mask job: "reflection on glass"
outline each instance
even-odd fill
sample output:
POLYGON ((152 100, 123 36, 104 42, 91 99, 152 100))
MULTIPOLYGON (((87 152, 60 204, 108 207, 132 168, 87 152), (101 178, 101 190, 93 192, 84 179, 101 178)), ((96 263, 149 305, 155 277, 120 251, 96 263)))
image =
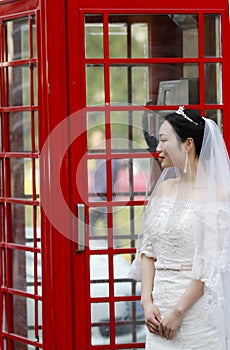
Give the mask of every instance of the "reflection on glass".
POLYGON ((119 168, 116 179, 114 183, 114 201, 124 201, 136 199, 139 200, 145 199, 146 193, 149 186, 153 163, 153 159, 137 158, 133 159, 119 159, 119 168))
MULTIPOLYGON (((4 203, 1 203, 0 206, 0 219, 2 223, 5 222, 5 208, 4 203)), ((1 225, 1 229, 0 238, 3 243, 6 239, 5 234, 5 226, 3 225, 1 225)), ((2 275, 3 285, 5 282, 5 275, 3 272, 2 275)), ((1 189, 1 197, 3 196, 3 192, 2 188, 1 189)), ((2 258, 2 262, 5 261, 3 256, 2 258)), ((1 187, 2 187, 2 178, 1 179, 1 187)), ((2 254, 4 254, 4 250, 2 250, 2 254)), ((2 173, 1 176, 2 177, 2 173)), ((2 164, 1 165, 2 167, 2 164)))
POLYGON ((32 66, 33 78, 33 96, 31 96, 31 97, 33 101, 33 105, 38 105, 38 88, 37 73, 37 69, 36 65, 34 65, 32 66))
POLYGON ((32 229, 31 224, 32 226, 32 217, 31 219, 30 217, 28 222, 25 221, 26 211, 29 210, 27 206, 20 204, 11 204, 12 229, 12 233, 11 237, 8 237, 8 240, 14 243, 24 245, 31 246, 31 241, 30 241, 32 229))
MULTIPOLYGON (((147 107, 143 107, 143 110, 139 111, 111 111, 110 116, 111 124, 110 122, 111 134, 111 145, 113 153, 142 152, 146 152, 150 151, 152 152, 156 150, 157 141, 156 136, 163 119, 159 112, 149 110, 147 107), (155 140, 153 139, 155 134, 155 140)), ((151 100, 147 105, 152 106, 151 100)))
POLYGON ((39 325, 38 334, 37 333, 36 337, 40 342, 42 342, 42 317, 43 313, 42 312, 42 308, 43 306, 42 301, 38 301, 37 303, 38 309, 38 327, 39 325))
POLYGON ((220 110, 206 110, 205 113, 205 117, 206 117, 215 121, 219 128, 222 133, 223 131, 223 126, 222 115, 222 111, 220 110))
POLYGON ((109 15, 109 31, 110 53, 110 57, 125 58, 165 57, 198 57, 198 26, 197 15, 191 14, 164 14, 150 15, 146 14, 140 15, 122 15, 109 15))
POLYGON ((216 14, 208 14, 204 15, 204 53, 206 57, 221 57, 222 55, 222 48, 221 43, 222 45, 221 32, 221 16, 216 14))
POLYGON ((35 215, 36 221, 36 236, 39 241, 41 240, 41 220, 40 207, 38 206, 36 206, 36 217, 35 215))
POLYGON ((9 61, 30 58, 29 35, 29 28, 28 17, 24 18, 20 18, 4 22, 5 36, 5 61, 9 61))
POLYGON ((148 34, 148 24, 146 23, 132 23, 131 26, 131 57, 136 58, 147 58, 149 55, 148 34))
POLYGON ((25 66, 20 66, 10 67, 6 68, 5 74, 6 80, 6 87, 7 85, 6 91, 8 91, 8 98, 7 98, 9 106, 13 106, 30 105, 30 70, 28 65, 23 65, 25 66))
POLYGON ((117 104, 122 103, 130 103, 138 105, 142 105, 145 104, 149 97, 149 66, 130 66, 123 67, 125 66, 110 66, 110 91, 111 95, 110 97, 111 103, 117 104), (119 83, 119 88, 117 87, 119 83))
MULTIPOLYGON (((108 242, 108 235, 107 220, 105 225, 104 225, 98 222, 97 224, 93 226, 93 223, 90 227, 89 225, 89 236, 90 234, 89 241, 89 246, 90 250, 107 250, 109 245, 108 242)), ((91 213, 88 214, 91 215, 91 213)))
POLYGON ((10 151, 13 152, 24 152, 22 151, 32 152, 31 137, 31 119, 30 112, 24 111, 20 112, 13 112, 9 114, 9 118, 10 140, 10 151))
POLYGON ((32 18, 32 40, 33 44, 32 49, 32 57, 37 57, 37 52, 36 37, 36 19, 34 15, 32 18))
MULTIPOLYGON (((29 341, 34 341, 34 339, 38 337, 37 332, 36 326, 41 326, 42 322, 41 318, 42 312, 42 306, 40 301, 35 301, 34 299, 21 297, 22 296, 13 295, 12 300, 14 306, 13 321, 13 330, 16 335, 27 337, 29 341), (36 305, 38 306, 38 318, 36 313, 35 315, 36 305)), ((25 344, 15 341, 14 344, 14 349, 23 349, 25 344)), ((41 329, 38 334, 41 335, 41 329)), ((39 338, 40 342, 41 340, 40 336, 39 338)), ((28 347, 31 349, 33 347, 28 347)))
POLYGON ((6 21, 4 23, 5 45, 5 61, 9 61, 22 59, 26 59, 30 58, 30 50, 33 52, 32 57, 36 57, 36 23, 35 16, 32 16, 32 41, 34 47, 30 48, 30 37, 29 18, 27 17, 6 21))
POLYGON ((118 103, 123 103, 127 104, 129 102, 128 91, 129 91, 128 86, 128 67, 120 66, 111 66, 110 69, 110 101, 113 103, 120 104, 118 103))
POLYGON ((86 58, 101 58, 104 56, 103 35, 103 19, 101 15, 86 15, 85 18, 85 54, 86 58))
MULTIPOLYGON (((29 316, 28 319, 29 330, 28 333, 28 338, 35 339, 35 316, 33 311, 29 316)), ((27 306, 28 310, 35 310, 35 301, 33 299, 29 299, 28 297, 27 302, 27 306)))
MULTIPOLYGON (((27 337, 28 335, 27 331, 28 329, 28 324, 27 313, 29 305, 27 304, 28 300, 28 298, 23 297, 19 295, 12 295, 12 302, 14 306, 13 319, 13 330, 14 334, 21 336, 27 337)), ((20 350, 20 343, 18 343, 15 348, 20 350)), ((20 280, 22 280, 22 276, 20 276, 20 280)), ((17 278, 17 282, 19 282, 19 278, 17 278)), ((31 315, 33 318, 33 314, 31 311, 31 315)))
POLYGON ((114 281, 114 295, 117 296, 133 296, 140 295, 140 287, 141 289, 140 283, 137 283, 127 278, 130 267, 131 262, 131 258, 130 254, 117 254, 113 256, 114 281))
POLYGON ((99 302, 101 303, 92 303, 91 306, 91 339, 92 345, 100 345, 109 344, 110 338, 109 339, 110 331, 110 320, 109 303, 105 303, 99 302))
POLYGON ((17 158, 11 158, 10 160, 11 178, 11 196, 17 198, 32 198, 32 184, 33 172, 32 161, 31 159, 17 158))
POLYGON ((105 102, 104 81, 104 67, 99 65, 88 65, 86 68, 86 102, 88 106, 93 105, 104 104, 105 102))
POLYGON ((12 288, 21 290, 22 291, 26 291, 27 289, 27 283, 34 281, 34 271, 33 267, 34 267, 33 253, 29 252, 25 252, 21 250, 16 250, 16 249, 12 251, 12 259, 13 263, 12 270, 12 288))
POLYGON ((126 58, 127 56, 127 24, 125 23, 110 23, 109 26, 109 49, 110 57, 113 58, 117 58, 115 57, 122 58, 126 58))
POLYGON ((90 248, 93 249, 106 249, 108 245, 108 238, 107 217, 107 207, 103 207, 99 206, 101 207, 90 207, 89 210, 89 228, 90 244, 90 248))
POLYGON ((210 104, 218 104, 222 103, 222 65, 219 63, 206 63, 205 66, 205 103, 210 104))
MULTIPOLYGON (((12 229, 11 236, 8 235, 8 241, 19 244, 29 247, 41 247, 40 224, 40 218, 39 216, 40 212, 38 207, 33 207, 33 206, 14 203, 14 205, 12 202, 11 207, 12 229)), ((1 212, 2 217, 5 212, 1 212)), ((1 238, 4 240, 4 237, 1 238)))
POLYGON ((106 160, 104 159, 91 159, 89 160, 88 161, 88 178, 89 200, 92 201, 97 201, 101 202, 102 201, 106 201, 107 195, 107 175, 106 160))
POLYGON ((91 284, 90 285, 91 297, 105 297, 109 296, 109 283, 108 285, 109 279, 108 257, 108 255, 91 255, 90 258, 90 280, 91 284))
POLYGON ((113 208, 113 219, 114 225, 113 229, 114 233, 113 235, 114 247, 119 248, 127 248, 134 247, 138 235, 140 231, 143 215, 143 206, 123 206, 117 207, 117 206, 113 208))
MULTIPOLYGON (((37 262, 37 266, 36 264, 37 272, 36 270, 37 276, 37 284, 35 288, 35 294, 41 295, 42 293, 41 283, 42 281, 42 258, 41 253, 37 253, 39 254, 36 254, 37 262), (36 293, 36 289, 37 287, 37 291, 36 293)), ((38 315, 41 317, 42 314, 38 315)))
POLYGON ((88 149, 90 152, 91 153, 105 153, 106 147, 105 132, 104 125, 102 125, 98 127, 96 126, 94 127, 94 124, 91 119, 89 124, 89 119, 88 121, 87 133, 88 145, 88 149), (90 125, 90 124, 93 125, 91 128, 90 125))
MULTIPOLYGON (((25 207, 24 205, 25 211, 23 211, 24 216, 23 221, 25 224, 25 238, 24 245, 26 245, 32 247, 41 247, 40 232, 40 218, 39 216, 40 212, 39 207, 35 207, 27 205, 25 207)), ((15 243, 20 243, 16 241, 17 239, 17 235, 14 235, 13 239, 15 243)))
POLYGON ((129 150, 130 144, 132 141, 129 136, 129 132, 132 127, 131 122, 129 126, 129 116, 131 112, 130 113, 126 111, 119 111, 115 112, 111 112, 111 118, 110 116, 111 122, 110 126, 111 130, 111 145, 112 151, 113 153, 118 152, 118 153, 129 150))
POLYGON ((145 20, 145 16, 119 15, 109 15, 109 53, 111 58, 143 58, 148 57, 148 24, 145 20))
POLYGON ((33 148, 34 152, 38 152, 38 113, 37 111, 33 111, 32 114, 32 116, 34 123, 32 130, 34 130, 34 146, 32 142, 32 150, 33 148))
POLYGON ((111 102, 115 104, 127 104, 145 105, 148 101, 152 101, 152 104, 171 104, 175 105, 182 104, 191 104, 198 103, 199 97, 199 68, 198 64, 184 64, 179 63, 175 64, 150 64, 143 67, 135 65, 127 65, 126 67, 118 65, 114 65, 110 67, 110 94, 111 102), (170 83, 170 86, 167 85, 164 91, 160 92, 161 84, 170 83), (184 86, 187 82, 187 87, 185 90, 184 86), (151 80, 151 90, 149 87, 151 80), (181 87, 178 86, 180 82, 181 87))
POLYGON ((105 113, 96 111, 94 112, 88 112, 87 115, 87 148, 90 153, 103 153, 105 150, 105 143, 103 147, 102 146, 103 140, 105 140, 105 113))
POLYGON ((132 103, 138 105, 142 105, 146 103, 149 97, 149 69, 148 67, 140 66, 136 66, 131 69, 132 79, 132 103))
POLYGON ((109 282, 105 283, 103 278, 103 281, 101 280, 103 275, 101 273, 99 281, 95 281, 91 282, 90 287, 90 296, 93 297, 108 297, 109 295, 109 282))
POLYGON ((136 301, 119 302, 115 303, 115 312, 116 328, 115 326, 116 334, 116 343, 118 344, 122 342, 128 343, 135 342, 141 342, 145 340, 145 326, 143 310, 140 305, 140 300, 136 301), (123 340, 122 337, 120 337, 123 336, 123 340))
MULTIPOLYGON (((32 175, 34 178, 33 198, 39 200, 40 192, 40 183, 39 178, 40 180, 40 165, 39 160, 40 159, 36 158, 32 160, 32 175)), ((32 186, 33 188, 33 183, 32 186)))

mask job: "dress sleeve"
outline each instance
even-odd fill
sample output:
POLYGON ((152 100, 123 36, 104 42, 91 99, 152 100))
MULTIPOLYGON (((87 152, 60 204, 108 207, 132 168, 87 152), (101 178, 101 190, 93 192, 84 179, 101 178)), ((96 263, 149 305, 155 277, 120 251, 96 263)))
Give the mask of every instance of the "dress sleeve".
POLYGON ((218 208, 211 208, 207 211, 197 213, 198 218, 197 222, 198 222, 195 232, 194 248, 193 271, 193 278, 199 279, 209 286, 213 283, 213 277, 216 273, 224 271, 229 268, 230 261, 229 256, 230 247, 229 246, 229 210, 229 206, 219 204, 218 208))
POLYGON ((155 260, 157 260, 156 254, 154 249, 153 234, 153 226, 150 221, 149 217, 147 218, 145 214, 143 222, 143 228, 138 240, 138 246, 136 256, 131 266, 129 271, 128 276, 129 277, 137 281, 141 281, 141 259, 142 255, 146 255, 147 257, 152 258, 155 260))
POLYGON ((151 231, 150 229, 146 229, 143 235, 143 240, 140 246, 140 247, 137 252, 140 256, 145 255, 150 258, 152 258, 156 260, 156 254, 154 248, 154 243, 152 238, 151 231))
POLYGON ((230 284, 230 207, 229 203, 225 204, 221 203, 217 203, 214 207, 209 206, 209 208, 204 209, 204 213, 201 218, 199 230, 195 234, 195 251, 193 263, 193 278, 199 279, 204 282, 204 295, 205 307, 207 311, 207 321, 215 325, 221 334, 225 334, 225 340, 228 344, 226 349, 230 349, 230 330, 229 326, 230 320, 230 304, 229 300, 230 284))

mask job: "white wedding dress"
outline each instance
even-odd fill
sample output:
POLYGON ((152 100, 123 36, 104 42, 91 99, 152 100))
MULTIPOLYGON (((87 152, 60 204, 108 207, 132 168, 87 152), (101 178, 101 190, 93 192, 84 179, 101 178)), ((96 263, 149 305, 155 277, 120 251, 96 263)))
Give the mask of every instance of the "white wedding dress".
MULTIPOLYGON (((154 302, 159 308, 162 318, 169 313, 186 289, 192 278, 192 266, 194 254, 194 235, 201 229, 202 213, 202 209, 191 202, 175 201, 171 198, 159 200, 157 214, 148 215, 145 222, 145 227, 143 240, 138 253, 157 259, 155 263, 156 271, 153 294, 154 302)), ((205 288, 204 294, 186 313, 183 319, 180 327, 171 341, 158 335, 154 335, 147 330, 146 343, 146 350, 193 350, 220 350, 219 343, 222 331, 223 321, 216 316, 215 322, 209 319, 208 312, 210 303, 214 302, 205 288)), ((157 200, 153 200, 155 209, 157 200)), ((202 238, 202 232, 200 234, 202 238)))

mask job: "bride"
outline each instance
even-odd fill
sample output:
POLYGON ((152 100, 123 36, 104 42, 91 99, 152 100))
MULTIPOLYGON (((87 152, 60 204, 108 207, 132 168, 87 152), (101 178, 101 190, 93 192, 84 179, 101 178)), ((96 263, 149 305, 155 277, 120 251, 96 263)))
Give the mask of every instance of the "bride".
POLYGON ((230 286, 230 186, 229 159, 221 133, 214 122, 198 115, 193 111, 180 107, 177 112, 168 114, 159 131, 159 143, 157 149, 163 172, 153 192, 145 212, 144 225, 140 236, 137 254, 130 271, 130 277, 141 280, 142 286, 141 304, 143 308, 147 327, 146 344, 146 350, 196 349, 203 350, 230 350, 230 302, 229 298, 230 286))

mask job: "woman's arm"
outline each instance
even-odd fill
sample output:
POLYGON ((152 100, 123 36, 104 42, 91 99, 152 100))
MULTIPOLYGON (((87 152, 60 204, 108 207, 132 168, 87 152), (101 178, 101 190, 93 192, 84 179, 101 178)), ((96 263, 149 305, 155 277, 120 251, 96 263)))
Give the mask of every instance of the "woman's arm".
POLYGON ((161 321, 160 313, 158 309, 153 303, 152 293, 154 282, 155 272, 154 259, 148 257, 144 255, 142 255, 142 284, 141 303, 145 316, 145 321, 147 328, 148 326, 149 331, 155 334, 159 334, 160 321, 161 321))
POLYGON ((193 279, 188 286, 184 293, 170 313, 162 320, 160 329, 160 333, 164 335, 167 339, 172 339, 176 330, 177 330, 180 325, 181 322, 184 315, 189 308, 203 295, 204 289, 204 283, 199 280, 193 279))

